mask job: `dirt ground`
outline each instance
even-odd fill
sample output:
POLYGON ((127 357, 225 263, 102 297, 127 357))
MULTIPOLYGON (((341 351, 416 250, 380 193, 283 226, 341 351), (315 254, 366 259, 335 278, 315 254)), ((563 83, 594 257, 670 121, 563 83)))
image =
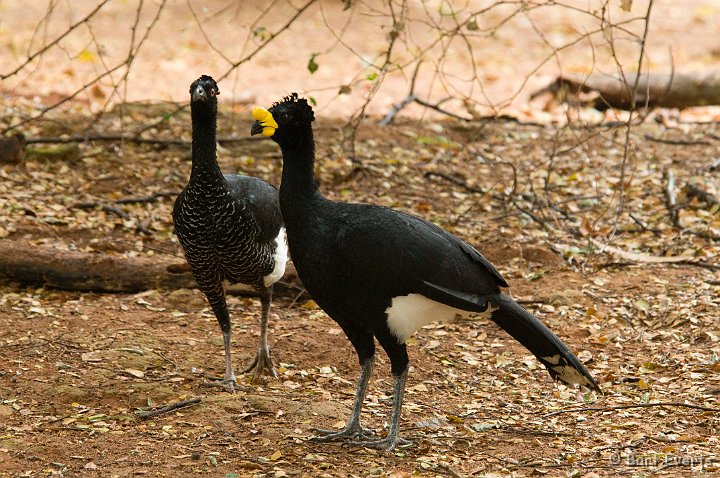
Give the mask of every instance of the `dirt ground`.
MULTIPOLYGON (((280 375, 232 395, 202 386, 205 380, 224 372, 220 328, 197 290, 152 290, 134 294, 106 294, 52 290, 7 283, 0 286, 0 477, 251 476, 262 477, 315 476, 717 476, 720 472, 720 355, 718 241, 703 236, 720 230, 717 208, 679 194, 681 232, 671 224, 664 198, 664 171, 674 172, 678 189, 690 182, 717 196, 718 170, 710 167, 720 148, 712 125, 682 125, 672 129, 649 123, 632 130, 633 151, 624 177, 620 174, 623 128, 562 129, 498 122, 479 124, 406 122, 384 129, 368 123, 360 129, 356 150, 362 168, 343 155, 337 121, 322 119, 317 123, 318 175, 323 192, 334 198, 388 205, 413 212, 441 224, 487 254, 511 285, 511 293, 546 323, 579 355, 599 382, 605 394, 584 393, 553 383, 531 355, 490 322, 467 319, 423 328, 410 342, 411 367, 400 432, 414 444, 388 453, 309 441, 313 427, 341 427, 349 412, 358 369, 354 352, 339 328, 306 297, 278 296, 272 309, 270 342, 280 375), (149 419, 138 418, 137 411, 200 396, 200 404, 149 419), (652 263, 668 256, 688 256, 681 264, 652 263), (627 193, 623 213, 617 214, 621 190, 627 193), (599 249, 609 242, 621 255, 599 249), (659 140, 688 140, 680 146, 659 140), (427 173, 444 173, 454 181, 427 173)), ((172 198, 119 206, 129 217, 122 218, 99 207, 87 210, 73 207, 84 200, 110 205, 114 200, 182 189, 190 169, 187 146, 98 143, 81 144, 80 158, 70 162, 33 155, 20 164, 0 166, 0 234, 4 240, 64 250, 178 260, 179 248, 171 226, 172 198)), ((279 184, 281 161, 274 143, 253 141, 221 143, 219 162, 224 171, 242 171, 279 184)), ((239 370, 255 352, 260 304, 252 297, 231 297, 234 363, 239 370)), ((363 416, 364 423, 382 434, 390 416, 391 384, 388 359, 380 352, 363 416)), ((247 136, 248 114, 222 109, 220 136, 247 136)), ((168 122, 169 132, 188 140, 188 114, 180 113, 168 122)), ((138 122, 163 113, 157 106, 123 110, 138 122)), ((58 135, 61 122, 39 124, 33 135, 58 135)), ((111 130, 117 119, 110 115, 100 119, 99 130, 111 130)), ((85 121, 68 114, 63 122, 85 121)))

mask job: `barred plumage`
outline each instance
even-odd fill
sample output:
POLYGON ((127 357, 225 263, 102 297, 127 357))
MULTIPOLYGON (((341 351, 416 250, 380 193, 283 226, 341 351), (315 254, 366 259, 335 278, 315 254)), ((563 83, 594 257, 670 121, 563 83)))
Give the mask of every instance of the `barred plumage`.
POLYGON ((193 131, 191 177, 186 187, 176 200, 173 212, 174 227, 199 288, 205 295, 220 325, 225 341, 226 370, 223 384, 233 391, 236 379, 232 369, 230 353, 230 321, 225 299, 223 282, 251 284, 259 293, 262 305, 260 344, 254 361, 246 371, 253 370, 252 380, 255 381, 265 368, 276 377, 267 345, 267 322, 273 283, 282 276, 287 258, 287 249, 279 206, 277 189, 263 180, 246 176, 222 174, 216 160, 217 85, 213 79, 203 75, 191 85, 191 111, 193 131))

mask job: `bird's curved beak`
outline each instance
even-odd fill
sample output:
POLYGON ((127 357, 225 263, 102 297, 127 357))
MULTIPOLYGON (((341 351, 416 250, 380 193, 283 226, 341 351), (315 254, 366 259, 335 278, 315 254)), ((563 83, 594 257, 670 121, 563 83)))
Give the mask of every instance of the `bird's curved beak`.
POLYGON ((256 121, 252 124, 251 129, 251 135, 253 135, 262 134, 263 130, 263 125, 258 121, 256 121))

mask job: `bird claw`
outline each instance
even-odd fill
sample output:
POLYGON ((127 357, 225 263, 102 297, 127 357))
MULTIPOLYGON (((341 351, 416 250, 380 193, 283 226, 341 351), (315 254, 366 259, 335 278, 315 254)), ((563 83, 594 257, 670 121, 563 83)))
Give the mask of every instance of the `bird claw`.
POLYGON ((411 441, 398 437, 387 436, 386 438, 375 440, 357 440, 348 442, 349 445, 361 446, 367 448, 378 449, 388 451, 392 451, 397 446, 408 446, 413 445, 411 441))
POLYGON ((250 390, 239 385, 234 378, 230 379, 226 378, 224 379, 212 380, 201 383, 203 387, 210 387, 221 388, 229 393, 234 394, 237 390, 244 391, 250 390))
POLYGON ((324 443, 332 441, 345 440, 351 443, 355 440, 361 440, 365 437, 374 435, 374 431, 357 425, 358 426, 349 426, 339 431, 321 429, 313 428, 312 431, 321 435, 321 436, 312 437, 310 440, 314 442, 324 443))
POLYGON ((250 383, 257 383, 260 377, 266 369, 273 378, 277 379, 278 377, 271 358, 270 357, 269 348, 259 347, 253 361, 243 372, 244 373, 252 371, 250 378, 250 383))

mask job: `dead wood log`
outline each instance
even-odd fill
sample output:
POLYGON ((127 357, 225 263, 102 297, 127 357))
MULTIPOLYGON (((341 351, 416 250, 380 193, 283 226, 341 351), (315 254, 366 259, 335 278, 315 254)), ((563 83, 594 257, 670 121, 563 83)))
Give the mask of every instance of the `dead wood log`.
POLYGON ((4 137, 0 136, 0 163, 16 164, 24 160, 26 140, 22 133, 16 133, 15 135, 8 137, 4 137))
MULTIPOLYGON (((682 108, 720 104, 720 71, 708 72, 663 74, 659 73, 642 74, 638 80, 637 92, 635 99, 635 108, 653 107, 682 108)), ((546 92, 550 92, 566 101, 571 95, 578 96, 582 93, 595 92, 598 96, 589 101, 595 108, 602 111, 611 108, 629 110, 632 105, 632 93, 637 77, 637 73, 627 73, 624 78, 597 74, 589 76, 578 74, 569 74, 559 77, 547 87, 532 94, 532 99, 546 92)))
MULTIPOLYGON (((133 293, 153 289, 172 289, 195 288, 196 284, 186 263, 178 259, 170 260, 143 258, 62 250, 48 247, 23 244, 9 240, 2 240, 0 244, 0 278, 10 282, 67 290, 120 293, 133 293)), ((288 264, 284 281, 275 284, 275 293, 280 296, 297 297, 303 290, 293 266, 288 264)), ((257 295, 252 287, 241 284, 236 284, 229 287, 228 292, 237 295, 257 295)))
POLYGON ((694 198, 698 199, 701 202, 705 202, 707 210, 711 210, 719 206, 720 206, 720 201, 712 194, 700 188, 698 185, 694 184, 688 183, 682 189, 686 196, 691 199, 694 198))

